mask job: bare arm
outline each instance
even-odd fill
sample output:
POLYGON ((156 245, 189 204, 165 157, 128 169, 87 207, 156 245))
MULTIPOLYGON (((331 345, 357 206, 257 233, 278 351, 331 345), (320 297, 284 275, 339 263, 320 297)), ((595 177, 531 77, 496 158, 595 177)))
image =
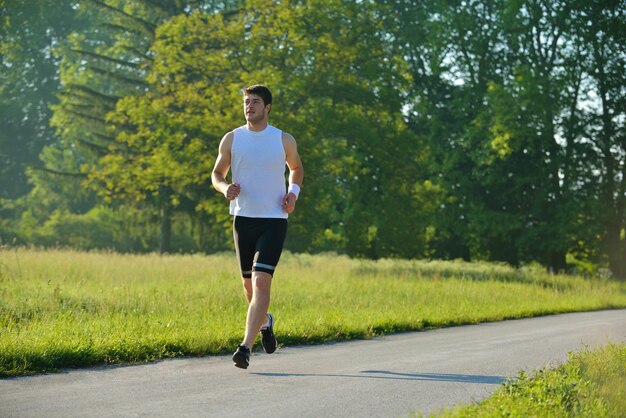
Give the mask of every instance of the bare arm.
POLYGON ((219 151, 211 178, 213 187, 225 196, 228 200, 232 200, 237 197, 240 191, 240 186, 237 184, 229 184, 226 179, 226 177, 231 166, 231 151, 233 139, 233 133, 229 131, 222 139, 219 146, 219 151))
POLYGON ((283 144, 285 149, 286 157, 286 162, 290 170, 289 180, 289 184, 297 184, 298 186, 302 186, 304 174, 302 163, 300 157, 298 153, 297 146, 295 139, 289 134, 283 133, 283 144))
MULTIPOLYGON (((283 133, 282 140, 285 153, 286 163, 290 170, 289 179, 289 184, 301 187, 303 182, 304 172, 301 160, 299 156, 295 139, 290 135, 286 133, 283 133)), ((282 207, 287 213, 291 213, 295 208, 297 197, 294 193, 289 193, 283 198, 282 207)))

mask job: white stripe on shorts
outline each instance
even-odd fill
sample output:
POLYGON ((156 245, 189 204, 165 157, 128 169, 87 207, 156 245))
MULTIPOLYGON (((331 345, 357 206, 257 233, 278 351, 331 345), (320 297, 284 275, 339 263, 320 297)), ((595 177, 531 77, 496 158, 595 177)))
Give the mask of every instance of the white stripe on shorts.
POLYGON ((253 265, 253 267, 258 267, 273 270, 271 271, 275 270, 275 266, 273 266, 266 264, 255 262, 253 265))

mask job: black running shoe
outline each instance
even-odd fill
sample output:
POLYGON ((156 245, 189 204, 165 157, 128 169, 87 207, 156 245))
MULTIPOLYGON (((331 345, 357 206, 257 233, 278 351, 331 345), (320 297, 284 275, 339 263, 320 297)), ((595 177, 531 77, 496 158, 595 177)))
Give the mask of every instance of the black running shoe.
POLYGON ((249 348, 243 345, 239 345, 237 350, 233 355, 232 359, 236 367, 244 369, 247 369, 249 362, 250 352, 249 348))
POLYGON ((269 313, 267 314, 269 321, 269 326, 265 328, 261 329, 262 339, 262 345, 265 352, 270 354, 276 351, 277 345, 277 341, 274 334, 273 329, 274 319, 273 314, 269 313))

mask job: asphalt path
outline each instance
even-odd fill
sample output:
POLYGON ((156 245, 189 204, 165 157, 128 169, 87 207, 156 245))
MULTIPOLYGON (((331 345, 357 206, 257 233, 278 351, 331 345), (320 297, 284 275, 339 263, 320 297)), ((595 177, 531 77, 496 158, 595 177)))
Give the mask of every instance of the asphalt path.
MULTIPOLYGON (((285 347, 270 355, 256 351, 247 370, 235 369, 229 356, 177 359, 135 366, 71 370, 60 373, 0 380, 0 417, 273 417, 406 417, 410 411, 432 412, 441 407, 477 401, 489 396, 507 377, 514 376, 521 370, 529 371, 548 366, 554 366, 566 359, 568 352, 626 340, 626 310, 604 311, 566 314, 400 334, 369 340, 310 346, 285 347)), ((276 333, 280 337, 280 321, 276 333)))

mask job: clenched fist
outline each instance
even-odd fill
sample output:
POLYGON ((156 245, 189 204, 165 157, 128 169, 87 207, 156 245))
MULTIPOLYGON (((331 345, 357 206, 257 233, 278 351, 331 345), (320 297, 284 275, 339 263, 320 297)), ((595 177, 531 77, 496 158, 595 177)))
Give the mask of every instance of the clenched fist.
POLYGON ((288 213, 292 213, 294 211, 296 202, 297 199, 295 194, 293 193, 287 193, 283 198, 281 202, 282 209, 286 212, 288 213))
POLYGON ((241 186, 237 183, 231 183, 233 184, 229 184, 224 193, 225 197, 229 200, 233 200, 239 195, 241 190, 241 186))

